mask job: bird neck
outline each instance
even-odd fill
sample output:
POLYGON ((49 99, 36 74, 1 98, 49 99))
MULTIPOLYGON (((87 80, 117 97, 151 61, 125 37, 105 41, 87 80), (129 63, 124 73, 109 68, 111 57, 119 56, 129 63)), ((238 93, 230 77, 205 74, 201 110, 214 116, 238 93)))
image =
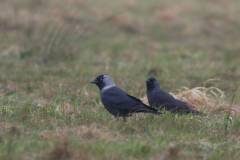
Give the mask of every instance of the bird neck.
POLYGON ((160 86, 147 86, 147 90, 150 91, 157 91, 161 90, 160 86))
POLYGON ((114 83, 113 84, 105 86, 104 85, 101 89, 99 86, 100 91, 103 92, 109 89, 110 88, 114 87, 115 86, 116 86, 114 83))

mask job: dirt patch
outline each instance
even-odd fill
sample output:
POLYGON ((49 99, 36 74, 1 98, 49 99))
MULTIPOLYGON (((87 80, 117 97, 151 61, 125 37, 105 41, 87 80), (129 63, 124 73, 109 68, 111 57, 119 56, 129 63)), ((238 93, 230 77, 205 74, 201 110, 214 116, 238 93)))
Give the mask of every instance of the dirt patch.
POLYGON ((99 139, 107 137, 109 135, 108 132, 95 128, 94 125, 88 126, 87 126, 83 125, 85 126, 81 126, 70 128, 66 127, 58 128, 54 131, 50 130, 44 130, 40 133, 39 134, 40 137, 45 139, 49 139, 55 137, 57 137, 63 139, 69 136, 70 135, 75 135, 81 138, 81 140, 99 140, 99 139))
POLYGON ((6 122, 0 122, 0 136, 5 136, 9 135, 11 136, 15 135, 19 135, 23 132, 23 128, 20 126, 14 123, 13 124, 6 122))
POLYGON ((58 142, 54 147, 54 148, 49 151, 43 152, 40 153, 39 157, 40 159, 53 160, 67 160, 65 159, 77 160, 81 159, 82 160, 88 160, 93 159, 90 155, 85 152, 81 150, 77 150, 77 151, 72 150, 66 141, 61 141, 63 142, 58 142))
POLYGON ((161 154, 156 156, 153 160, 174 160, 179 158, 179 154, 180 150, 177 146, 174 146, 170 147, 161 154))

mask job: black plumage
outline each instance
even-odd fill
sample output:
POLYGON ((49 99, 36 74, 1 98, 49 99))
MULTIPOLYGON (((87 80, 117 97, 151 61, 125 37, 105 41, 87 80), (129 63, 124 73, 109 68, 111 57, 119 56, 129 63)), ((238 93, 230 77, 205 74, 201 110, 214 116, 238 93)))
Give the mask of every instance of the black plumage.
POLYGON ((147 95, 150 107, 158 107, 161 109, 165 108, 165 110, 170 111, 176 113, 187 113, 202 114, 204 114, 191 108, 184 102, 180 100, 176 99, 171 95, 160 88, 160 86, 158 82, 155 78, 149 78, 146 80, 147 90, 147 95))
POLYGON ((104 106, 108 112, 112 114, 115 118, 122 116, 125 121, 125 117, 130 116, 134 113, 145 112, 143 113, 161 114, 161 112, 157 111, 157 110, 146 105, 139 99, 130 95, 121 89, 117 87, 109 76, 104 75, 100 75, 94 80, 90 83, 94 83, 99 87, 101 100, 104 106))

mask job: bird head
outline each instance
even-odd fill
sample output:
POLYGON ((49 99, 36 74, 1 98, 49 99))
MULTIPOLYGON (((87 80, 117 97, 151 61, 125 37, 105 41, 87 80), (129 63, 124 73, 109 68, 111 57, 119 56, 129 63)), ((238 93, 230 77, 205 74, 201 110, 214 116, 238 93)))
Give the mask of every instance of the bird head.
POLYGON ((150 79, 149 77, 146 81, 147 89, 150 90, 151 90, 158 87, 160 88, 160 86, 158 82, 155 78, 150 77, 150 79))
POLYGON ((100 90, 106 87, 116 86, 115 85, 115 84, 111 78, 109 76, 105 75, 99 75, 96 79, 90 82, 91 83, 92 83, 96 84, 99 88, 100 90))

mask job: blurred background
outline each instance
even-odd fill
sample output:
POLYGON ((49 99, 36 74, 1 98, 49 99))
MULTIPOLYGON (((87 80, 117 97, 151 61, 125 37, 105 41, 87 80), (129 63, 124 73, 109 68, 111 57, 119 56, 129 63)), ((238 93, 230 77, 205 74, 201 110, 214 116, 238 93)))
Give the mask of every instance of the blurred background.
POLYGON ((58 0, 0 0, 0 89, 2 93, 9 92, 9 94, 17 93, 21 96, 28 95, 36 99, 41 98, 50 100, 57 94, 67 94, 86 93, 82 96, 90 95, 91 99, 99 96, 97 87, 88 82, 101 74, 106 74, 112 77, 118 86, 138 97, 143 97, 146 91, 145 82, 147 77, 156 77, 164 90, 171 91, 185 86, 189 88, 203 86, 204 81, 211 79, 222 79, 208 84, 224 91, 230 98, 237 89, 240 76, 239 66, 240 60, 240 1, 224 0, 164 0, 160 1, 154 0, 124 0, 120 1, 100 0, 70 0, 66 1, 58 0))
MULTIPOLYGON (((240 103, 239 81, 240 77, 240 0, 108 0, 0 0, 0 159, 22 159, 26 160, 39 159, 57 160, 62 159, 93 159, 130 160, 148 159, 152 160, 177 159, 189 160, 198 159, 239 159, 240 137, 239 123, 240 103), (179 89, 183 87, 191 88, 204 86, 204 82, 210 79, 216 79, 207 83, 205 87, 218 87, 208 91, 207 96, 203 96, 206 90, 197 96, 186 96, 197 104, 199 109, 206 106, 210 109, 218 109, 209 116, 183 116, 164 114, 158 117, 151 114, 137 115, 130 118, 127 123, 121 121, 117 123, 111 114, 107 112, 101 103, 97 86, 89 83, 100 74, 109 75, 119 87, 136 97, 141 98, 146 96, 146 84, 145 80, 149 77, 155 77, 159 82, 163 90, 177 94, 179 89), (219 94, 220 99, 212 95, 219 94), (235 115, 231 114, 233 109, 235 115)), ((196 89, 193 93, 200 93, 196 89)))

